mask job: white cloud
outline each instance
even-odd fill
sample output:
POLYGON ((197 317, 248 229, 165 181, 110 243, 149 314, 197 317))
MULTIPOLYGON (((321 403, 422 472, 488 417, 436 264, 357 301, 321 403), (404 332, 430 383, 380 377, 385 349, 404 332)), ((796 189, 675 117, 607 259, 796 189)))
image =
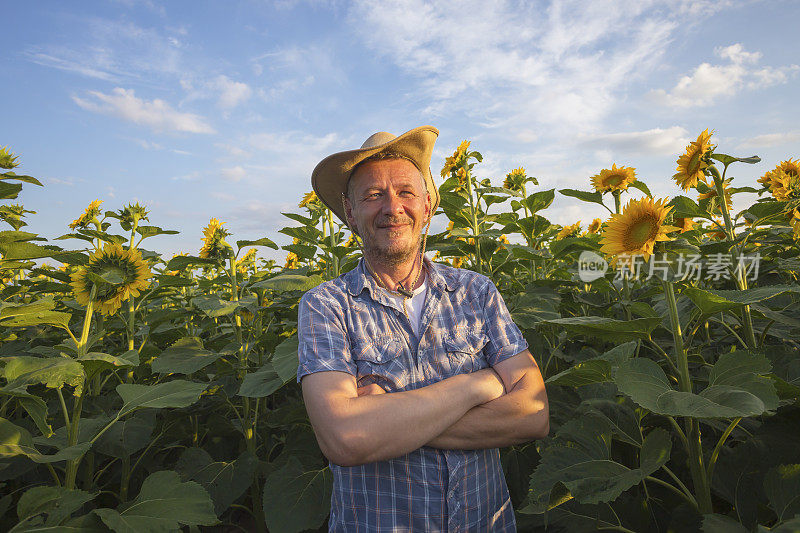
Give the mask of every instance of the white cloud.
POLYGON ((744 88, 752 90, 767 87, 785 82, 800 70, 797 64, 777 68, 771 67, 756 68, 755 66, 761 58, 761 52, 746 52, 741 44, 737 43, 726 47, 717 47, 714 51, 719 58, 727 60, 726 64, 713 64, 705 62, 696 67, 690 75, 684 75, 670 91, 660 89, 652 91, 649 95, 652 100, 664 105, 679 107, 687 107, 708 105, 721 97, 734 95, 744 88))
POLYGON ((581 145, 602 150, 611 150, 611 153, 617 152, 653 155, 667 155, 681 152, 689 141, 688 132, 685 128, 678 126, 674 126, 665 129, 657 128, 644 131, 591 135, 584 136, 580 141, 581 145))
POLYGON ((800 131, 790 131, 792 132, 766 134, 758 135, 744 140, 739 144, 737 148, 762 148, 767 147, 780 146, 800 141, 800 131))
MULTIPOLYGON (((510 131, 531 130, 534 124, 548 127, 548 136, 593 130, 609 115, 632 82, 645 79, 656 67, 691 5, 679 0, 668 2, 641 1, 611 2, 572 0, 550 3, 544 10, 539 3, 462 1, 426 2, 422 0, 404 0, 389 4, 364 0, 356 3, 350 14, 350 21, 355 31, 371 50, 421 81, 421 88, 407 97, 428 103, 423 112, 429 115, 465 114, 482 125, 510 131), (623 27, 626 31, 609 31, 623 27)), ((715 9, 711 3, 704 2, 703 16, 715 9)), ((521 140, 532 138, 528 132, 522 132, 521 140)))
POLYGON ((231 109, 248 100, 252 94, 252 89, 245 83, 232 80, 226 76, 220 75, 210 82, 210 86, 219 92, 219 106, 225 109, 231 109))
POLYGON ((229 181, 236 182, 240 181, 246 174, 245 169, 241 166, 237 166, 229 168, 222 169, 220 172, 224 179, 229 181))
POLYGON ((126 89, 117 87, 107 94, 96 91, 89 91, 90 98, 86 99, 75 96, 71 97, 81 108, 94 112, 118 117, 134 123, 147 126, 156 131, 171 131, 195 133, 215 133, 214 129, 208 124, 204 118, 196 114, 180 112, 174 109, 165 101, 158 99, 148 101, 136 97, 133 89, 126 89))

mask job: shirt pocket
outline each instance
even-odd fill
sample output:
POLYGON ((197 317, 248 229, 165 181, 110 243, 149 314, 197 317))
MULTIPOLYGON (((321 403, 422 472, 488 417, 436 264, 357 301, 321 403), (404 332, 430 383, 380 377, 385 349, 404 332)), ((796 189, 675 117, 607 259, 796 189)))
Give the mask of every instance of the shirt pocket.
POLYGON ((354 358, 357 368, 357 386, 361 387, 375 382, 388 392, 394 392, 403 390, 407 387, 409 382, 410 368, 407 367, 405 354, 406 350, 405 343, 401 337, 388 336, 361 346, 354 358))
POLYGON ((444 338, 443 345, 450 371, 449 376, 477 371, 488 366, 485 358, 482 352, 484 347, 488 342, 488 336, 480 330, 457 330, 447 334, 444 338))

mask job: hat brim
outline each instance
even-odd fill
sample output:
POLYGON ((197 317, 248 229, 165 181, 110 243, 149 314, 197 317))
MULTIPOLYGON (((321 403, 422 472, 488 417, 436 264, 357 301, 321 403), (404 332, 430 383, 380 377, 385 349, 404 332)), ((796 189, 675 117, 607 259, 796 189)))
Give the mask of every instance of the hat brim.
POLYGON ((414 161, 420 170, 431 198, 431 214, 435 213, 439 203, 439 193, 431 175, 430 164, 434 145, 439 133, 437 128, 430 126, 422 126, 404 133, 381 145, 336 153, 325 158, 316 166, 312 173, 312 187, 319 199, 341 220, 347 224, 347 221, 342 202, 342 196, 346 190, 347 181, 355 167, 361 162, 377 153, 389 150, 414 161))

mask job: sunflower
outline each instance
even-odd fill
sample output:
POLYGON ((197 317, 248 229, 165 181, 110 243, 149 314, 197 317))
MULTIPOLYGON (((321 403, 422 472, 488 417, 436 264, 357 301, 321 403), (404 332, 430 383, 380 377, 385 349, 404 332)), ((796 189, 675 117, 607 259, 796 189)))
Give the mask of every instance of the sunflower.
POLYGON ((358 247, 358 242, 354 234, 351 233, 349 237, 345 243, 344 246, 349 248, 354 247, 358 247))
POLYGON ((796 160, 790 159, 782 162, 776 167, 782 169, 786 173, 793 177, 800 177, 800 160, 794 159, 796 160))
POLYGON ((207 227, 203 229, 203 246, 200 251, 199 256, 202 258, 222 258, 229 257, 233 251, 229 244, 225 242, 224 238, 231 234, 221 226, 224 224, 215 218, 211 218, 207 227))
POLYGON ((602 169, 599 174, 595 175, 590 178, 596 191, 600 192, 619 191, 624 191, 636 180, 635 173, 635 169, 631 167, 617 167, 613 163, 611 169, 602 169))
POLYGON ((652 254, 654 246, 657 241, 668 241, 673 239, 666 234, 678 230, 677 227, 665 225, 664 221, 672 207, 665 205, 666 199, 656 201, 648 196, 638 200, 630 200, 620 214, 613 214, 607 223, 600 242, 602 251, 615 257, 614 263, 619 255, 642 255, 646 262, 652 254))
POLYGON ((452 258, 452 263, 451 263, 454 268, 461 268, 463 264, 463 258, 459 256, 452 258))
POLYGON ((507 174, 503 184, 504 188, 517 192, 524 192, 524 185, 527 180, 525 169, 522 167, 513 170, 507 174))
POLYGON ((707 234, 714 239, 719 240, 725 240, 727 237, 726 233, 721 228, 725 228, 724 222, 719 219, 714 219, 714 224, 711 225, 707 234))
POLYGON ((314 191, 309 192, 304 194, 303 198, 297 206, 301 208, 306 207, 311 208, 320 206, 320 201, 318 197, 314 191))
POLYGON ((3 146, 5 147, 0 147, 0 168, 5 169, 10 169, 15 168, 19 165, 18 161, 18 157, 9 151, 7 146, 3 146))
POLYGON ((510 243, 506 235, 502 235, 498 238, 498 242, 505 245, 511 244, 510 243))
POLYGON ((601 228, 602 224, 602 222, 600 218, 595 218, 590 224, 587 229, 587 233, 591 234, 595 234, 599 232, 601 228))
POLYGON ((123 223, 130 227, 137 227, 140 220, 148 220, 148 210, 137 202, 136 203, 127 205, 117 213, 123 223))
POLYGON ((698 136, 697 140, 692 142, 687 146, 685 154, 681 155, 677 161, 677 173, 672 176, 685 192, 686 191, 697 185, 698 181, 706 181, 703 171, 710 165, 703 159, 713 148, 709 141, 712 134, 706 129, 698 136))
POLYGON ((86 265, 71 274, 71 285, 78 303, 85 306, 89 304, 92 286, 96 285, 96 292, 94 301, 97 309, 104 315, 111 315, 119 309, 122 301, 127 300, 131 297, 138 297, 141 291, 148 287, 148 279, 153 276, 150 269, 138 249, 124 249, 118 244, 105 244, 104 247, 91 255, 86 265))
POLYGON ((456 190, 467 190, 467 172, 465 168, 461 167, 456 172, 456 176, 458 180, 459 185, 456 190))
POLYGON ((286 258, 285 269, 293 269, 297 268, 299 260, 298 256, 293 252, 289 252, 286 258))
MULTIPOLYGON (((729 189, 730 179, 726 179, 723 183, 723 192, 726 205, 729 212, 732 208, 732 200, 731 193, 729 189)), ((706 192, 698 194, 698 201, 703 200, 717 199, 717 190, 716 186, 709 186, 709 188, 706 192)), ((720 207, 718 201, 716 201, 715 210, 719 211, 720 207)))
POLYGON ((800 209, 795 208, 793 212, 792 217, 790 224, 793 230, 793 234, 795 239, 800 239, 800 209))
POLYGON ((91 202, 82 215, 68 225, 70 229, 85 228, 92 222, 99 226, 99 221, 97 219, 100 213, 100 205, 104 202, 98 199, 91 202))
POLYGON ((769 188, 776 200, 783 201, 800 198, 800 177, 791 175, 782 169, 777 168, 769 173, 770 181, 769 188))
POLYGON ((470 141, 464 140, 458 147, 452 156, 446 157, 445 163, 440 173, 442 178, 446 178, 450 176, 451 172, 459 168, 466 162, 467 156, 467 151, 470 145, 470 141))
POLYGON ((245 274, 249 266, 255 266, 256 254, 256 248, 251 248, 241 259, 237 260, 235 264, 237 271, 241 274, 245 274))
POLYGON ((560 240, 569 237, 576 236, 579 234, 581 227, 581 221, 579 221, 574 224, 562 227, 562 228, 558 233, 555 240, 560 240))
POLYGON ((695 223, 692 219, 687 217, 683 218, 679 217, 673 218, 673 225, 679 228, 681 233, 683 233, 692 230, 695 224, 695 223))

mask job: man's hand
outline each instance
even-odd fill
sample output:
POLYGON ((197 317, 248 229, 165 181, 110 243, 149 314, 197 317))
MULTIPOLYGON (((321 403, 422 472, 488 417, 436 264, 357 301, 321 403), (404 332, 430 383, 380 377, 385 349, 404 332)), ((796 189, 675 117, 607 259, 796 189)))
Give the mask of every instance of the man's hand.
POLYGON ((367 385, 357 388, 357 396, 365 396, 370 395, 385 394, 386 392, 381 386, 376 383, 372 383, 367 385))

